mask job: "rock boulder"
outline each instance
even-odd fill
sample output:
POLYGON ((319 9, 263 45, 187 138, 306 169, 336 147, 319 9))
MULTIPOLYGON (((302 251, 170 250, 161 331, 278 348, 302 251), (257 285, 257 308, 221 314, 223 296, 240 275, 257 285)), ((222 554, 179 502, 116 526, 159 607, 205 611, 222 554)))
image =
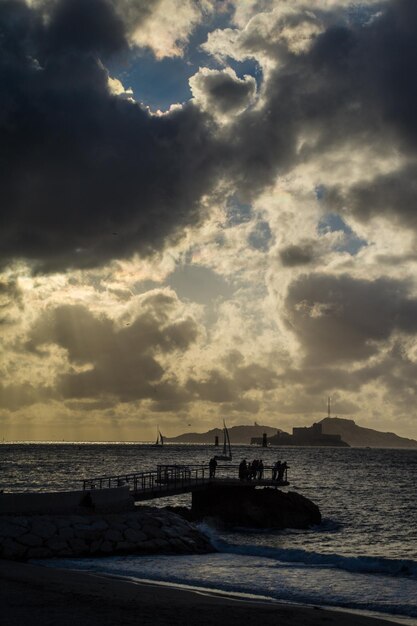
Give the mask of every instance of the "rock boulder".
POLYGON ((321 523, 321 514, 317 505, 307 498, 295 492, 286 492, 273 488, 256 489, 252 487, 228 487, 222 488, 216 486, 203 492, 194 492, 192 503, 192 515, 194 519, 214 518, 229 526, 255 528, 293 528, 302 529, 321 523))

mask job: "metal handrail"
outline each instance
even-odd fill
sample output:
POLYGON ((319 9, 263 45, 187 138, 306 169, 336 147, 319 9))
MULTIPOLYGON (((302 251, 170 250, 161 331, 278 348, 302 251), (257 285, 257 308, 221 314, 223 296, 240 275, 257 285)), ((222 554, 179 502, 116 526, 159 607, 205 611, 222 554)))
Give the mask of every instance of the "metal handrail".
MULTIPOLYGON (((193 485, 212 480, 223 480, 217 476, 214 479, 209 477, 208 465, 194 465, 158 465, 156 470, 145 472, 135 472, 127 474, 108 476, 104 476, 83 480, 83 490, 97 489, 119 487, 123 485, 133 486, 133 492, 140 492, 159 491, 166 490, 168 485, 174 488, 178 486, 193 485)), ((216 473, 221 473, 225 470, 235 470, 240 466, 236 464, 221 465, 217 464, 216 473)), ((264 472, 272 471, 274 466, 264 466, 264 472)), ((284 478, 284 482, 287 482, 287 470, 285 470, 284 478)), ((235 471, 234 478, 237 478, 235 471)), ((262 480, 269 480, 265 478, 262 480)))

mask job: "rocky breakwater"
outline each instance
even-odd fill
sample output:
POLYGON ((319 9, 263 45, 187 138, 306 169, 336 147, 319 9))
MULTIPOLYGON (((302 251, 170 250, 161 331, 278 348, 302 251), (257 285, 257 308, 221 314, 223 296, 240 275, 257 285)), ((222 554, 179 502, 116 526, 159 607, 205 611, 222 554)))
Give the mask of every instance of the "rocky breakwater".
POLYGON ((166 511, 149 507, 139 507, 135 512, 101 515, 50 515, 16 516, 5 515, 0 517, 0 558, 14 560, 25 560, 33 558, 74 557, 91 556, 107 556, 115 554, 144 554, 169 553, 182 554, 205 553, 214 551, 208 539, 191 524, 176 514, 166 511))
POLYGON ((321 514, 317 505, 307 498, 295 492, 286 492, 273 488, 256 489, 251 487, 240 487, 217 488, 207 489, 204 493, 196 491, 193 495, 191 514, 190 519, 197 520, 207 518, 214 518, 227 525, 254 528, 275 528, 279 529, 288 528, 302 529, 321 523, 321 514))

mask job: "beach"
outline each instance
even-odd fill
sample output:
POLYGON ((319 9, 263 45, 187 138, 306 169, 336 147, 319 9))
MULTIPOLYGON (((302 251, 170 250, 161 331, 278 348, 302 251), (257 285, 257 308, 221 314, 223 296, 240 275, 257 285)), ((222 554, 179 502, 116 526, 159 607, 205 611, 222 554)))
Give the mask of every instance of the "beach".
POLYGON ((131 625, 135 624, 161 626, 189 625, 210 626, 218 625, 237 626, 273 626, 333 626, 371 626, 393 624, 392 621, 346 612, 329 610, 318 607, 302 607, 266 601, 247 600, 149 583, 140 583, 81 572, 51 568, 31 564, 6 561, 0 561, 0 584, 1 626, 33 626, 37 625, 84 626, 131 625))

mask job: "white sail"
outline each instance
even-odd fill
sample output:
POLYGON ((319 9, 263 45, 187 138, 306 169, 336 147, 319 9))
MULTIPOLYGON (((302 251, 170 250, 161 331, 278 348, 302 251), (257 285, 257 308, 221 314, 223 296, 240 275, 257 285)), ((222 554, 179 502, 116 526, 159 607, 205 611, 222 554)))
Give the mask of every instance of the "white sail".
POLYGON ((215 458, 217 460, 228 460, 226 461, 232 460, 232 455, 231 448, 230 439, 227 427, 224 420, 223 421, 223 454, 221 455, 216 455, 215 458))
POLYGON ((164 439, 162 434, 158 426, 157 428, 157 434, 156 441, 154 445, 157 446, 162 446, 164 443, 164 439))

